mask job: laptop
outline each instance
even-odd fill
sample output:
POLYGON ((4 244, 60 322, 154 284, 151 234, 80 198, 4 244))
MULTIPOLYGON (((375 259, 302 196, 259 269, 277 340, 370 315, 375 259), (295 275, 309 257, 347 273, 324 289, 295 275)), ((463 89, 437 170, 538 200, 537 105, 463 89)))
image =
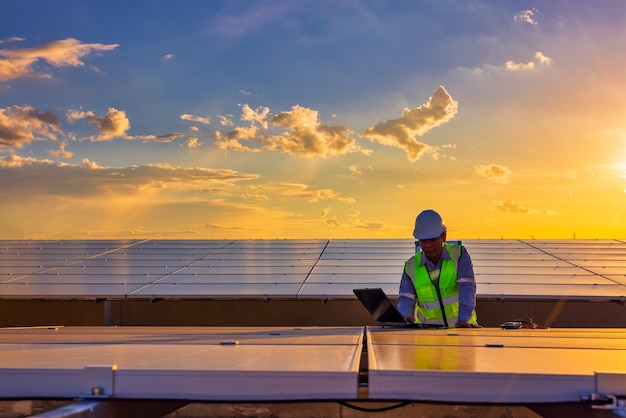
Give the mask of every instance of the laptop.
POLYGON ((360 289, 353 289, 354 293, 363 305, 374 318, 380 326, 407 328, 422 328, 422 325, 405 321, 402 315, 386 294, 381 288, 362 288, 360 289))

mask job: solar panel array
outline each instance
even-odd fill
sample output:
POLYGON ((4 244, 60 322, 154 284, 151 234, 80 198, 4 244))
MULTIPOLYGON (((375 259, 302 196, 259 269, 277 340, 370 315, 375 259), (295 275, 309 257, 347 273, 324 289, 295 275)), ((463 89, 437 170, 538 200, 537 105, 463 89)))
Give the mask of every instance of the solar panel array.
POLYGON ((459 403, 495 403, 580 402, 583 394, 626 395, 626 333, 624 329, 530 329, 508 330, 496 328, 440 330, 349 327, 212 327, 35 327, 31 328, 0 328, 0 398, 43 398, 179 399, 213 401, 315 400, 326 399, 414 400, 459 403), (361 394, 359 387, 359 370, 368 370, 367 391, 361 394), (368 356, 360 355, 366 340, 368 356))
MULTIPOLYGON (((150 240, 0 241, 0 298, 183 298, 353 298, 352 289, 356 287, 382 287, 389 296, 396 296, 404 262, 415 252, 414 242, 407 239, 319 240, 150 240)), ((551 299, 563 297, 586 300, 623 300, 626 295, 626 240, 463 240, 473 259, 479 298, 518 298, 551 299)))
MULTIPOLYGON (((8 398, 47 397, 89 397, 96 388, 107 396, 138 399, 261 400, 358 399, 360 361, 368 361, 368 398, 372 400, 398 399, 455 402, 578 402, 582 393, 599 392, 623 394, 626 365, 624 329, 536 329, 504 330, 497 328, 446 330, 399 330, 364 327, 305 327, 301 328, 259 327, 35 327, 31 328, 0 328, 0 383, 1 395, 8 398), (368 358, 361 357, 364 340, 367 344, 368 358)), ((391 297, 396 296, 404 263, 415 251, 415 242, 407 239, 369 240, 144 240, 18 241, 0 241, 0 299, 225 299, 286 298, 290 299, 355 298, 351 290, 356 287, 382 287, 391 297)), ((626 240, 463 240, 473 259, 479 298, 559 299, 624 301, 626 294, 626 240)))

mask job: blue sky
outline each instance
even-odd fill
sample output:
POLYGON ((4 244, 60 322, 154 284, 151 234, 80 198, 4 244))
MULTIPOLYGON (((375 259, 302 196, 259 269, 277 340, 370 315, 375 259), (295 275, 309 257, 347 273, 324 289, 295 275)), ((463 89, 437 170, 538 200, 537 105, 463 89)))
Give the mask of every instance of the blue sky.
POLYGON ((614 237, 625 236, 626 144, 626 81, 624 63, 626 3, 619 1, 208 1, 57 2, 4 0, 0 17, 0 173, 2 177, 0 238, 211 238, 410 237, 414 215, 429 207, 441 211, 455 235, 468 238, 485 237, 614 237))

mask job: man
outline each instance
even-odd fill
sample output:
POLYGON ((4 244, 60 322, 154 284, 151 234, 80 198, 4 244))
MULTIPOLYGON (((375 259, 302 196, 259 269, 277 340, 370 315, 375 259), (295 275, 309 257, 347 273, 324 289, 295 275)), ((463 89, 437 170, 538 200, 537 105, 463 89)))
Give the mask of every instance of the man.
POLYGON ((446 243, 447 227, 439 214, 432 210, 425 210, 418 215, 415 222, 414 236, 419 242, 420 251, 406 261, 400 285, 398 303, 398 309, 407 321, 436 326, 466 328, 479 327, 475 310, 475 297, 476 287, 472 261, 466 249, 459 244, 446 243))

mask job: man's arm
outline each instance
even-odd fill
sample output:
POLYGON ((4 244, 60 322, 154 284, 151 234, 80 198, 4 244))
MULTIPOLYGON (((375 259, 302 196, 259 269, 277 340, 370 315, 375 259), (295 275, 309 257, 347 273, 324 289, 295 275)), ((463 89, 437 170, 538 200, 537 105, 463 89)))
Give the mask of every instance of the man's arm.
POLYGON ((470 256, 465 247, 462 247, 461 257, 460 258, 458 267, 457 284, 459 291, 459 309, 458 322, 465 322, 469 321, 476 305, 475 296, 476 290, 475 275, 473 269, 473 264, 470 256))
POLYGON ((415 322, 415 309, 417 298, 414 285, 410 277, 403 271, 399 289, 399 295, 397 303, 397 308, 406 320, 412 323, 415 322))

